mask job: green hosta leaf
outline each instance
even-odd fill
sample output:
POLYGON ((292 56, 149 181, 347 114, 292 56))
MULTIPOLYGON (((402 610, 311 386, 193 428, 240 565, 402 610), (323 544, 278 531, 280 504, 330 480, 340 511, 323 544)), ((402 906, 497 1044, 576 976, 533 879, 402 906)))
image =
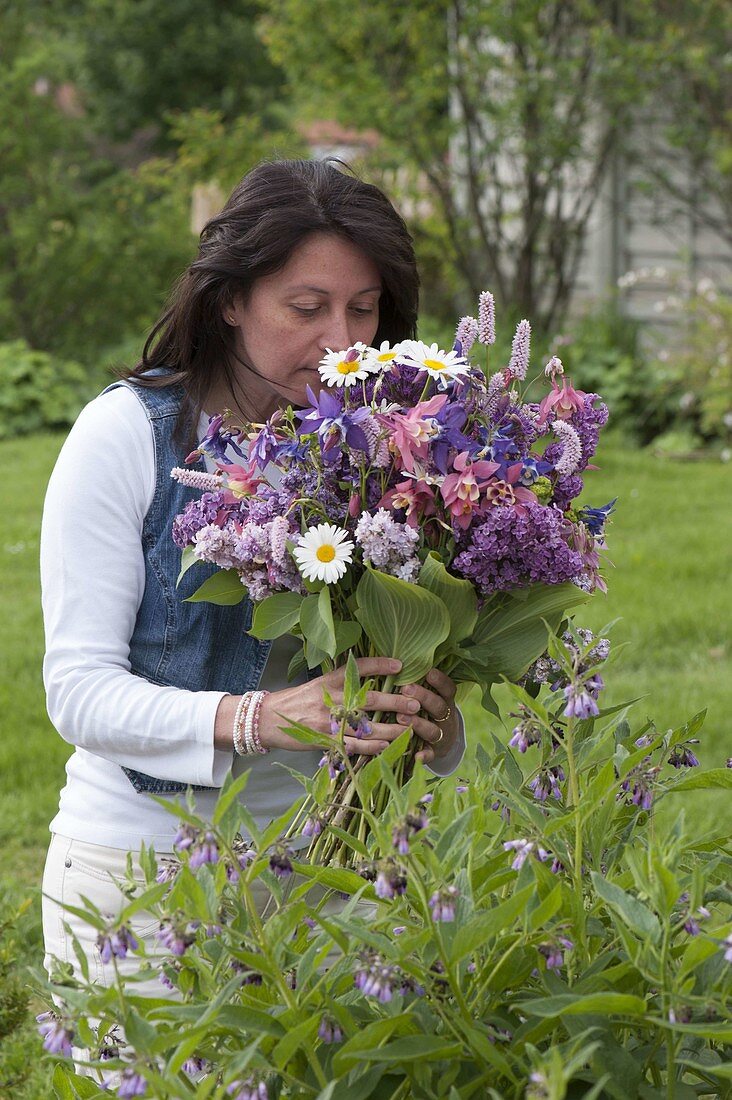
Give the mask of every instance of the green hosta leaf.
POLYGON ((450 629, 450 618, 444 602, 426 589, 368 568, 362 577, 357 589, 358 607, 356 615, 379 656, 399 658, 402 662, 402 669, 395 679, 396 686, 421 681, 433 665, 435 649, 448 636, 450 629))
POLYGON ((208 602, 223 606, 233 606, 243 601, 247 595, 247 590, 242 584, 238 573, 235 569, 219 570, 219 571, 209 578, 189 597, 183 602, 208 602))
POLYGON ((289 592, 281 592, 269 596, 255 606, 251 628, 249 634, 261 640, 273 640, 289 632, 300 621, 300 612, 304 597, 300 594, 289 592))
POLYGON ((560 1017, 564 1015, 575 1015, 589 1013, 600 1015, 644 1015, 646 1006, 644 1001, 638 996, 613 992, 604 992, 584 995, 562 994, 518 1003, 516 1007, 521 1011, 538 1017, 560 1017))
POLYGON ((448 637, 441 645, 441 649, 449 649, 471 635, 478 617, 477 606, 477 598, 473 586, 469 581, 456 578, 449 573, 440 559, 434 552, 430 552, 424 562, 419 575, 418 584, 440 598, 447 608, 450 621, 450 631, 448 637))
POLYGON ((597 894, 616 911, 627 926, 644 938, 650 938, 655 944, 659 941, 661 934, 660 924, 656 915, 637 899, 615 884, 607 881, 603 876, 595 872, 591 872, 591 877, 597 894))
POLYGON ((308 648, 308 662, 311 668, 315 666, 311 662, 311 651, 316 649, 333 658, 336 653, 336 637, 328 586, 324 586, 318 594, 305 597, 302 601, 299 618, 302 635, 306 640, 308 648))
POLYGON ((351 620, 334 620, 336 643, 336 657, 348 650, 350 650, 358 644, 362 634, 362 628, 358 622, 351 620))
POLYGON ((181 559, 181 567, 176 582, 176 587, 183 577, 191 567, 201 561, 196 555, 193 547, 187 546, 182 550, 181 559))
POLYGON ((463 647, 466 659, 484 666, 483 682, 500 680, 504 676, 511 680, 518 679, 547 646, 547 628, 544 619, 553 630, 558 627, 567 609, 588 600, 588 594, 571 584, 552 585, 535 585, 521 593, 521 597, 513 596, 496 609, 490 603, 480 612, 469 646, 463 647))
POLYGON ((669 788, 669 793, 695 789, 732 789, 732 769, 724 768, 718 768, 689 774, 669 788))

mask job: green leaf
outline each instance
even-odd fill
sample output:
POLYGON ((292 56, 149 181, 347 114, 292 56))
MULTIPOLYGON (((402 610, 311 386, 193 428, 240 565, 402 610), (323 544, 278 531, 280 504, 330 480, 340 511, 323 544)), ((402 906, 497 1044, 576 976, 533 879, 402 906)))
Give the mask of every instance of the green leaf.
POLYGON ((693 772, 683 778, 668 789, 668 793, 696 789, 732 789, 732 769, 724 768, 718 768, 699 772, 693 772))
POLYGON ((351 1057, 363 1060, 393 1063, 421 1061, 432 1061, 456 1058, 461 1054, 462 1048, 460 1043, 448 1042, 442 1037, 424 1034, 405 1036, 376 1049, 366 1049, 350 1052, 351 1057))
POLYGON ((450 648, 471 635, 478 617, 476 592, 469 581, 456 578, 449 573, 437 554, 433 550, 427 556, 420 571, 418 584, 440 598, 446 606, 450 620, 450 631, 446 640, 442 643, 441 648, 450 648))
POLYGON ((223 606, 233 606, 239 604, 247 597, 247 589, 242 585, 239 574, 234 568, 226 570, 220 570, 210 577, 189 597, 183 602, 208 602, 223 606))
POLYGON ((335 656, 337 657, 342 653, 355 647, 359 641, 363 632, 361 626, 358 622, 351 620, 346 621, 340 620, 334 620, 336 643, 336 649, 335 656))
POLYGON ((616 911, 627 926, 644 938, 650 938, 655 944, 659 941, 661 934, 660 924, 656 915, 637 899, 615 884, 607 881, 604 877, 596 872, 591 872, 591 877, 597 894, 616 911))
POLYGON ((561 906, 562 898, 562 890, 561 883, 558 883, 537 906, 529 911, 527 908, 527 929, 532 932, 540 928, 549 920, 554 916, 561 906))
POLYGON ((554 630, 558 627, 567 609, 587 600, 589 595, 571 584, 552 585, 535 585, 528 589, 525 596, 514 596, 496 609, 490 603, 481 611, 469 645, 461 648, 468 660, 483 665, 483 682, 498 681, 504 676, 510 680, 517 680, 535 659, 546 649, 548 637, 546 622, 554 630))
POLYGON ((187 546, 182 550, 181 559, 181 567, 176 582, 176 587, 179 585, 182 578, 192 566, 200 562, 200 560, 196 555, 193 547, 187 546))
POLYGON ((290 1028, 273 1050, 270 1055, 275 1066, 281 1071, 288 1062, 300 1048, 314 1038, 319 1025, 318 1017, 314 1015, 308 1015, 305 1020, 301 1021, 297 1026, 290 1028))
POLYGON ((92 1079, 86 1076, 82 1077, 73 1073, 61 1064, 57 1064, 54 1070, 52 1082, 55 1094, 58 1100, 85 1100, 85 1098, 99 1095, 99 1088, 92 1079))
POLYGON ((251 773, 247 770, 234 779, 231 772, 228 773, 225 779, 223 787, 215 806, 212 818, 212 823, 215 827, 220 823, 226 811, 233 802, 242 793, 245 788, 251 773))
POLYGON ((562 994, 518 1003, 515 1007, 522 1012, 544 1018, 583 1014, 613 1015, 617 1014, 638 1016, 645 1014, 646 1004, 641 998, 633 995, 614 992, 600 992, 584 995, 562 994))
POLYGON ((302 600, 299 617, 300 627, 308 646, 310 665, 310 648, 316 649, 333 658, 336 652, 336 638, 330 598, 330 592, 328 587, 324 586, 318 594, 309 595, 302 600))
POLYGON ((399 658, 402 662, 402 669, 395 679, 395 686, 421 681, 433 665, 435 649, 449 635, 450 619, 444 602, 424 588, 367 568, 357 588, 358 606, 356 617, 362 625, 378 656, 399 658))
POLYGON ((254 610, 251 628, 248 633, 261 640, 274 640, 289 632, 299 623, 301 606, 304 596, 291 592, 281 592, 269 596, 256 605, 254 610))
POLYGON ((459 928, 455 935, 450 952, 452 963, 459 962, 511 924, 516 917, 522 912, 530 897, 534 895, 536 886, 532 883, 492 909, 485 909, 471 918, 459 928))

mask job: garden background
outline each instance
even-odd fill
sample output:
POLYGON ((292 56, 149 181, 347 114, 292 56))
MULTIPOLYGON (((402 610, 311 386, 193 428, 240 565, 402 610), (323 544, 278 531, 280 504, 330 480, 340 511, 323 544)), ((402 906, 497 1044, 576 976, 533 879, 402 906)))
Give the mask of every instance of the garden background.
MULTIPOLYGON (((534 323, 533 361, 537 371, 551 352, 561 354, 576 384, 606 397, 613 417, 582 500, 597 505, 619 496, 609 535, 608 597, 598 595, 580 619, 594 630, 619 617, 612 636, 619 651, 607 703, 642 697, 636 707, 665 730, 708 708, 699 755, 704 766, 721 766, 732 753, 731 555, 732 319, 724 272, 709 274, 681 253, 676 276, 657 290, 663 328, 629 318, 617 280, 608 280, 603 297, 579 302, 573 294, 577 243, 586 227, 579 213, 556 214, 558 180, 572 178, 587 208, 611 154, 642 168, 664 219, 704 207, 721 242, 732 240, 729 62, 721 54, 731 9, 717 0, 634 3, 632 19, 622 4, 495 3, 375 2, 357 13, 345 2, 206 0, 32 0, 3 7, 0 44, 0 455, 9 474, 4 482, 2 661, 0 675, 0 831, 4 860, 1 902, 9 914, 29 901, 15 928, 15 948, 0 919, 0 1097, 50 1096, 49 1073, 24 999, 12 1000, 13 977, 41 959, 39 882, 68 747, 47 723, 41 683, 42 635, 38 581, 39 524, 46 482, 66 431, 83 403, 104 386, 112 368, 132 363, 173 279, 195 252, 195 229, 242 173, 264 156, 341 154, 396 199, 415 237, 423 279, 422 338, 451 342, 455 318, 474 309, 478 289, 496 293, 499 336, 493 363, 500 366, 519 316, 534 323), (664 93, 663 155, 632 140, 631 115, 664 93), (590 76, 584 88, 589 115, 569 130, 568 96, 590 57, 590 76), (514 202, 497 202, 501 152, 511 150, 514 202), (688 194, 668 169, 668 150, 692 165, 697 188, 688 194), (484 94, 500 56, 502 94, 484 94)), ((701 835, 731 817, 723 792, 700 792, 685 801, 687 817, 701 835)), ((466 713, 471 743, 508 732, 471 700, 466 713)), ((669 800, 655 824, 662 829, 674 811, 669 800)))

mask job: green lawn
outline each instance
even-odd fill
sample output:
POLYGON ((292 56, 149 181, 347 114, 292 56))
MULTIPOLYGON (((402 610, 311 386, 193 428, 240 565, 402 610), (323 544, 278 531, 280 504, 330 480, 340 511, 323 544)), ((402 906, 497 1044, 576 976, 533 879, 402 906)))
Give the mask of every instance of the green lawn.
MULTIPOLYGON (((602 471, 590 475, 586 502, 600 505, 616 494, 620 500, 608 537, 613 568, 608 568, 609 596, 598 596, 580 614, 579 621, 596 629, 619 616, 612 637, 627 644, 608 680, 607 705, 644 694, 648 696, 634 708, 639 720, 649 714, 661 728, 677 725, 705 706, 709 712, 699 753, 705 766, 721 766, 732 753, 732 590, 730 586, 732 469, 716 461, 681 463, 660 460, 626 447, 616 438, 607 443, 597 459, 602 471)), ((45 714, 41 678, 43 644, 38 585, 39 524, 45 485, 63 436, 46 434, 0 444, 0 459, 8 463, 4 529, 0 549, 4 566, 4 618, 0 694, 3 734, 0 744, 0 836, 4 858, 4 877, 18 897, 31 896, 34 904, 26 938, 28 961, 40 961, 39 886, 48 834, 47 825, 55 812, 69 748, 52 729, 45 714)), ((687 816, 700 831, 731 817, 723 796, 706 791, 687 803, 687 816)), ((469 730, 473 738, 483 736, 491 724, 472 700, 467 708, 469 730)))

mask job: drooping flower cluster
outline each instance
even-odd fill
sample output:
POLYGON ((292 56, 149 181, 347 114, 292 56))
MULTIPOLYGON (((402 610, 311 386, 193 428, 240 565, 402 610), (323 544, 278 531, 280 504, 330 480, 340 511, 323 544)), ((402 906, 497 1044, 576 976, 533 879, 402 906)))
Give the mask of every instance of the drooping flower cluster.
POLYGON ((592 458, 608 411, 597 396, 575 389, 554 360, 546 367, 551 392, 539 403, 524 402, 514 387, 528 376, 531 325, 524 319, 517 328, 510 362, 487 378, 467 357, 474 346, 490 353, 495 340, 495 304, 487 291, 480 298, 478 319, 466 316, 459 323, 454 347, 447 351, 412 339, 375 348, 359 343, 342 350, 328 350, 320 368, 322 388, 317 393, 308 387, 305 408, 279 410, 263 425, 235 425, 220 415, 211 419, 208 432, 190 458, 210 457, 212 472, 176 470, 172 474, 185 488, 205 490, 174 520, 173 539, 197 559, 237 572, 255 603, 282 590, 304 594, 311 583, 342 586, 346 597, 367 567, 415 583, 427 555, 434 551, 452 574, 471 580, 480 596, 536 584, 574 583, 588 590, 603 586, 598 559, 610 506, 578 509, 571 505, 583 487, 581 474, 592 458))

